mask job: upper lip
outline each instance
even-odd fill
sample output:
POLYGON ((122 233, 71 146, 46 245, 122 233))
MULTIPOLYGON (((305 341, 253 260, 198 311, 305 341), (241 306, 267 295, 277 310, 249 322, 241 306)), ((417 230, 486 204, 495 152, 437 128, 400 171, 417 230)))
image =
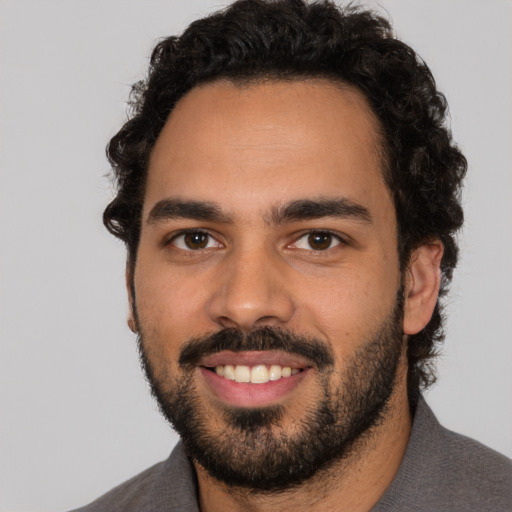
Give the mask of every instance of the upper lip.
POLYGON ((242 352, 222 351, 202 358, 197 365, 209 368, 223 365, 222 366, 230 364, 234 366, 239 365, 249 366, 264 365, 279 365, 284 367, 299 368, 304 368, 313 366, 310 361, 301 356, 280 351, 246 351, 242 352))

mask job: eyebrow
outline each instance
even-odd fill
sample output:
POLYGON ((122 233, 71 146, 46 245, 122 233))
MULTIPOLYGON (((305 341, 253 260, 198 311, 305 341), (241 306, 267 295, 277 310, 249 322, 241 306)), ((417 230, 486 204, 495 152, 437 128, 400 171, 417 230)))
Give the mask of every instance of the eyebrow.
POLYGON ((372 217, 368 209, 362 205, 347 198, 321 198, 317 199, 300 199, 273 209, 271 216, 272 223, 277 224, 281 224, 294 221, 309 220, 327 217, 344 218, 350 218, 367 223, 372 223, 372 217))
MULTIPOLYGON (((317 219, 326 217, 345 218, 350 218, 368 223, 372 222, 371 214, 366 207, 347 198, 320 198, 316 199, 299 199, 273 208, 267 222, 275 225, 284 224, 288 222, 317 219)), ((218 204, 206 201, 181 200, 176 198, 167 198, 157 202, 148 214, 147 223, 152 224, 163 221, 181 218, 229 224, 233 224, 233 219, 222 211, 218 204)))
POLYGON ((182 218, 222 223, 232 223, 233 221, 230 217, 223 213, 218 205, 212 202, 184 200, 169 198, 157 202, 150 211, 147 218, 147 223, 152 224, 161 221, 177 219, 182 218))

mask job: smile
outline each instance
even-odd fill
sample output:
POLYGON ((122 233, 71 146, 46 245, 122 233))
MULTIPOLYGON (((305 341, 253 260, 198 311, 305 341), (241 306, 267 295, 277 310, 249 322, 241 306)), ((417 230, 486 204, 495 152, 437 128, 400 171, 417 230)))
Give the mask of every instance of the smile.
POLYGON ((301 357, 283 353, 270 351, 266 352, 251 351, 239 353, 225 352, 206 357, 200 364, 198 368, 207 385, 217 398, 228 404, 241 407, 259 407, 272 404, 286 398, 312 369, 311 365, 301 357))
POLYGON ((283 378, 287 378, 300 372, 302 368, 291 368, 290 366, 272 365, 268 366, 262 364, 251 367, 244 365, 232 365, 229 364, 216 366, 213 370, 216 374, 225 379, 241 383, 263 384, 272 381, 276 381, 283 378))

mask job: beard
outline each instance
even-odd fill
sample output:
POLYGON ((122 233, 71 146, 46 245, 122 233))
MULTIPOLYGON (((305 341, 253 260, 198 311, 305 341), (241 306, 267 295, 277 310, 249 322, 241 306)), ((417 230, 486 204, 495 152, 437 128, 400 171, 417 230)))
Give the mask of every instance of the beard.
POLYGON ((180 436, 190 458, 205 469, 209 475, 231 488, 236 487, 259 492, 278 492, 298 486, 322 470, 326 470, 352 453, 356 442, 370 437, 373 430, 385 416, 386 408, 395 386, 396 374, 404 346, 402 336, 402 295, 400 290, 393 312, 345 363, 342 371, 334 369, 334 359, 331 348, 323 342, 281 329, 266 327, 248 333, 234 328, 224 329, 212 335, 190 340, 183 345, 179 359, 180 375, 173 376, 166 367, 158 364, 158 358, 153 358, 143 328, 138 340, 141 362, 161 411, 180 436), (273 405, 256 408, 242 408, 225 405, 216 405, 217 418, 222 422, 215 427, 206 406, 195 385, 195 366, 199 358, 227 349, 234 352, 253 350, 280 350, 308 358, 314 364, 319 389, 314 400, 308 398, 299 418, 287 418, 286 405, 273 405), (294 425, 289 433, 282 426, 286 419, 294 425))

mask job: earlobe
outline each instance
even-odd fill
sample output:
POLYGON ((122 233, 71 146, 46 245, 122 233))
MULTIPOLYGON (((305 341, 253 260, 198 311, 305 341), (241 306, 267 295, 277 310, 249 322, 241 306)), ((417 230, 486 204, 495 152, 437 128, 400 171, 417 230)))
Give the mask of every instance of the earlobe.
POLYGON ((437 301, 440 285, 440 267, 444 249, 442 244, 438 239, 420 246, 412 252, 409 264, 405 273, 404 308, 403 333, 409 335, 416 334, 426 326, 430 320, 437 301))
POLYGON ((128 315, 127 322, 128 326, 133 333, 137 334, 137 329, 133 315, 131 309, 128 315))
POLYGON ((125 275, 125 280, 128 297, 129 305, 128 303, 129 308, 127 320, 127 324, 129 328, 133 333, 137 334, 138 332, 137 324, 135 315, 134 310, 134 301, 133 290, 132 281, 133 283, 132 271, 129 265, 127 265, 125 275))

